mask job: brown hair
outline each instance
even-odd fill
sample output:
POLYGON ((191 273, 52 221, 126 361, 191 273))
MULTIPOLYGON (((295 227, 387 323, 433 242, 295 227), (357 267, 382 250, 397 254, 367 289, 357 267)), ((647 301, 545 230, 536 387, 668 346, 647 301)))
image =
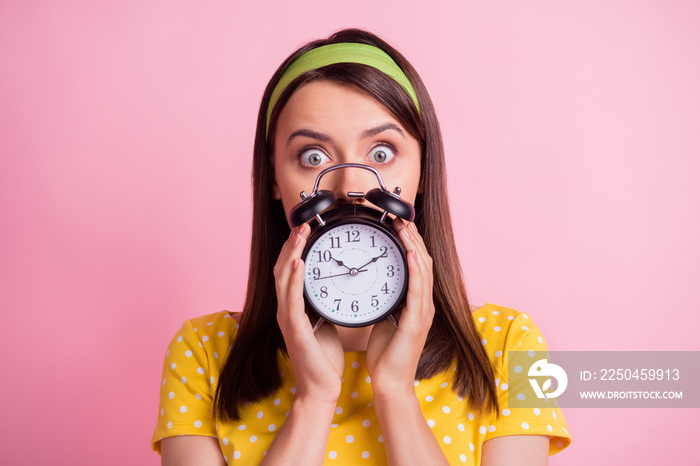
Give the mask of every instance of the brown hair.
POLYGON ((415 70, 401 54, 373 34, 357 29, 345 29, 334 34, 327 39, 310 42, 289 56, 276 71, 265 90, 259 110, 255 141, 252 178, 253 186, 253 223, 250 264, 246 300, 238 334, 226 359, 215 395, 215 411, 218 419, 240 419, 240 408, 244 403, 257 401, 270 395, 282 385, 278 363, 278 354, 285 351, 284 341, 276 319, 277 304, 273 268, 290 231, 281 202, 273 199, 271 193, 274 177, 271 161, 276 123, 279 113, 296 89, 312 80, 325 79, 353 84, 374 97, 420 142, 422 151, 420 185, 423 191, 417 195, 415 203, 416 216, 415 223, 433 260, 435 315, 416 372, 416 379, 426 379, 445 371, 455 362, 454 391, 468 400, 470 407, 480 412, 484 409, 498 411, 498 402, 492 369, 471 316, 454 241, 447 197, 444 154, 440 130, 431 100, 425 87, 415 70), (266 140, 266 113, 272 91, 283 73, 292 62, 311 49, 328 44, 353 42, 373 45, 387 52, 405 73, 415 89, 420 105, 420 114, 412 100, 398 83, 375 68, 355 63, 334 64, 302 74, 289 85, 281 95, 270 117, 269 136, 266 140))

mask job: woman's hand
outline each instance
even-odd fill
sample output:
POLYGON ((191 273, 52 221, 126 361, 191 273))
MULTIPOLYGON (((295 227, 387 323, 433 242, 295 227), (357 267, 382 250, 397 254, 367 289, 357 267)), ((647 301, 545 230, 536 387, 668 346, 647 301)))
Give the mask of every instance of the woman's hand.
POLYGON ((341 379, 344 367, 344 354, 335 327, 326 323, 314 333, 309 319, 305 312, 303 294, 304 264, 300 257, 309 234, 309 225, 303 224, 293 230, 283 246, 274 269, 278 304, 277 319, 284 338, 296 381, 296 395, 285 422, 275 437, 261 465, 294 466, 300 464, 319 465, 323 463, 331 425, 341 388, 341 379))
POLYGON ((407 251, 408 269, 409 274, 406 304, 402 311, 399 324, 397 328, 387 320, 375 324, 369 340, 367 352, 367 365, 375 397, 403 395, 415 397, 414 384, 416 369, 434 316, 432 259, 428 253, 424 243, 414 224, 398 219, 393 223, 407 251))
POLYGON ((304 402, 325 403, 332 405, 334 410, 341 388, 341 379, 344 367, 344 355, 342 346, 334 326, 326 323, 314 332, 305 310, 303 295, 304 263, 300 257, 309 234, 310 228, 306 223, 292 230, 289 238, 283 246, 274 269, 278 302, 277 319, 284 338, 296 381, 296 399, 304 402))
POLYGON ((426 422, 415 393, 414 382, 417 366, 434 316, 432 260, 414 224, 395 220, 394 225, 407 251, 409 276, 406 302, 397 329, 386 320, 375 325, 370 336, 367 353, 367 367, 371 378, 375 411, 382 430, 388 463, 392 465, 424 464, 447 465, 447 461, 431 429, 426 422))

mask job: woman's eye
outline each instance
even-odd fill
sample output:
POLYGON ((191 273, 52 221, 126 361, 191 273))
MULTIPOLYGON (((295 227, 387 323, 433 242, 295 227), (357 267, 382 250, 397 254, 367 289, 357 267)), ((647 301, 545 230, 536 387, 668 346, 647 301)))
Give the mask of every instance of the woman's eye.
POLYGON ((328 156, 325 153, 318 149, 310 149, 305 151, 300 155, 300 159, 301 163, 307 166, 318 166, 323 164, 330 160, 328 156))
POLYGON ((370 162, 381 163, 385 163, 390 161, 395 155, 392 149, 386 146, 378 146, 372 150, 368 156, 370 162))

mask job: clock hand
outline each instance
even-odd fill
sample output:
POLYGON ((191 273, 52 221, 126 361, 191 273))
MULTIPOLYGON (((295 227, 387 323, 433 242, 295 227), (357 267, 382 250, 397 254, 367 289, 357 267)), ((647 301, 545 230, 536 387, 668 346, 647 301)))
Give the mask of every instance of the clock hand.
POLYGON ((347 268, 349 270, 351 270, 351 268, 345 265, 344 265, 343 261, 338 260, 334 258, 331 255, 331 259, 335 261, 339 266, 347 268))
POLYGON ((361 272, 365 272, 368 270, 357 270, 355 274, 354 275, 351 268, 351 271, 349 272, 339 274, 328 276, 316 278, 315 280, 319 280, 336 277, 348 275, 356 276, 356 274, 361 272))
POLYGON ((387 253, 384 253, 380 255, 371 259, 371 260, 360 267, 357 268, 358 272, 360 271, 364 271, 366 270, 361 270, 365 267, 371 263, 372 263, 376 262, 379 258, 384 257, 384 255, 387 253))

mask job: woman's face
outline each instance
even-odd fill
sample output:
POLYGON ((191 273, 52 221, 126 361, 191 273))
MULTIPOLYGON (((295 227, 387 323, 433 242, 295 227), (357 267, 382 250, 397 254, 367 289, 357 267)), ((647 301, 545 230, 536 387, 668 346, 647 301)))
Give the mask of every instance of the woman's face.
MULTIPOLYGON (((358 163, 370 166, 378 170, 387 188, 392 191, 397 186, 401 188, 401 198, 413 204, 419 188, 421 152, 419 142, 375 99, 355 86, 331 81, 314 81, 296 90, 279 115, 275 139, 275 150, 272 160, 275 178, 272 194, 274 198, 282 201, 287 218, 291 208, 300 202, 300 191, 311 192, 317 176, 324 168, 343 163, 358 163)), ((379 186, 376 176, 367 170, 349 168, 334 171, 322 177, 319 189, 332 190, 340 203, 353 201, 346 196, 348 192, 366 192, 379 186)))

